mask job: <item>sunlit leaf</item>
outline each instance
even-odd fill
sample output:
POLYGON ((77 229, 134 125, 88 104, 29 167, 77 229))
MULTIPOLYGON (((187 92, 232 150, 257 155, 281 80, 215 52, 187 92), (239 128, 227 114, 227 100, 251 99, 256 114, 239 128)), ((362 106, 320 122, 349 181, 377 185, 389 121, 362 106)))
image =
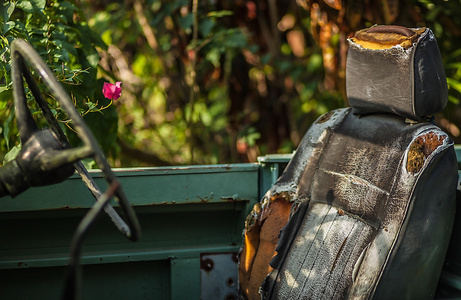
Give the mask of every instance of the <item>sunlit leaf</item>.
POLYGON ((449 95, 448 98, 449 101, 454 104, 457 105, 460 103, 460 99, 451 95, 449 95))
POLYGON ((207 36, 211 33, 216 23, 209 19, 205 19, 200 22, 199 29, 201 35, 206 37, 207 36))
POLYGON ((2 4, 0 4, 0 15, 1 19, 5 24, 8 20, 9 22, 10 17, 12 14, 16 6, 14 2, 6 1, 2 4))
POLYGON ((13 146, 10 151, 8 151, 5 155, 3 159, 3 164, 7 163, 7 162, 11 161, 16 158, 22 147, 21 148, 21 145, 17 146, 13 146))
POLYGON ((6 145, 9 150, 10 132, 10 130, 14 116, 14 108, 13 108, 10 113, 10 114, 7 118, 3 123, 3 135, 6 142, 6 145))
POLYGON ((20 0, 17 2, 17 6, 26 12, 32 14, 36 14, 37 16, 44 17, 43 11, 45 7, 46 3, 46 0, 20 0))
POLYGON ((3 33, 4 35, 13 28, 15 27, 16 23, 13 21, 9 21, 5 23, 4 22, 3 29, 3 33))
POLYGON ((6 106, 7 104, 12 102, 13 95, 12 90, 10 87, 4 86, 0 86, 0 109, 3 110, 6 106))
POLYGON ((220 11, 213 11, 208 13, 207 16, 213 18, 220 18, 228 16, 232 16, 234 13, 232 11, 226 10, 222 10, 220 11))
POLYGON ((456 80, 452 78, 447 78, 447 82, 449 89, 452 88, 460 93, 461 93, 461 82, 456 80))

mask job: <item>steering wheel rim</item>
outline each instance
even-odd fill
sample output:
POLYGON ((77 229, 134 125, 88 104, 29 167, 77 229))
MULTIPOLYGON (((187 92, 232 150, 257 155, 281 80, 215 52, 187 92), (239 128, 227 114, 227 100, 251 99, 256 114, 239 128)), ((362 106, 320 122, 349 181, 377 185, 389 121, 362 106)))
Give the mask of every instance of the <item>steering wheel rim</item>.
MULTIPOLYGON (((24 40, 18 39, 11 44, 12 70, 13 94, 18 128, 22 142, 26 141, 38 128, 27 106, 23 79, 23 75, 32 93, 48 124, 63 145, 65 149, 60 151, 66 151, 81 158, 92 156, 103 173, 109 186, 116 181, 116 177, 101 150, 93 135, 74 106, 71 100, 50 69, 31 45, 24 40), (70 118, 71 118, 77 134, 83 143, 83 147, 73 148, 56 120, 30 72, 26 62, 40 75, 50 91, 70 118)), ((111 205, 106 205, 105 210, 119 230, 129 239, 135 241, 139 239, 141 231, 137 217, 121 186, 118 186, 114 193, 125 218, 121 217, 111 205)), ((103 193, 79 159, 74 165, 82 180, 91 192, 98 202, 103 193)))

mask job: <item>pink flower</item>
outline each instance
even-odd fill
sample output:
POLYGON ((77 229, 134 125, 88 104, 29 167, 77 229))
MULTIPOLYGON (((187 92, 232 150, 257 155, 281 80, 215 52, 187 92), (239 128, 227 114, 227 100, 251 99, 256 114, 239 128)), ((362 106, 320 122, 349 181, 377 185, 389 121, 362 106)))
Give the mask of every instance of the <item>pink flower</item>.
POLYGON ((113 100, 117 100, 121 95, 121 83, 119 80, 115 85, 107 82, 104 82, 103 88, 102 91, 104 96, 109 99, 113 100))

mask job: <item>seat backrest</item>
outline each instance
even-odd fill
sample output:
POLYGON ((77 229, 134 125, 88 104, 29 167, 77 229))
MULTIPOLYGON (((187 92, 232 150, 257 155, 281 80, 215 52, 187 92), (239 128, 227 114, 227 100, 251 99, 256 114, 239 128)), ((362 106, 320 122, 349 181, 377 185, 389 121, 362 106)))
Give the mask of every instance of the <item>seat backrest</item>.
POLYGON ((330 112, 318 119, 307 132, 293 158, 282 175, 247 219, 244 245, 240 257, 239 273, 242 299, 387 299, 391 298, 418 299, 433 297, 448 245, 454 220, 457 176, 457 164, 452 139, 427 118, 443 109, 447 101, 447 86, 440 55, 433 33, 427 28, 414 29, 392 26, 379 26, 357 32, 349 41, 346 81, 348 99, 351 107, 330 112), (277 231, 283 227, 280 236, 277 231))

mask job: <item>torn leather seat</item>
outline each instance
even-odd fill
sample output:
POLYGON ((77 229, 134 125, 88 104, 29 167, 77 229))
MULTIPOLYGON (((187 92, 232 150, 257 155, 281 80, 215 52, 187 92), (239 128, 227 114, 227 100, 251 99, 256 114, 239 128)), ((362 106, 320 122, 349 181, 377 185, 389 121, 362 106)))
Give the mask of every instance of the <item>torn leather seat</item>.
POLYGON ((428 28, 412 29, 394 26, 379 26, 357 32, 349 41, 346 81, 348 101, 351 107, 330 112, 318 119, 307 132, 285 171, 248 218, 244 234, 245 242, 240 255, 239 275, 241 299, 424 299, 433 297, 446 253, 454 220, 457 176, 457 164, 452 139, 429 120, 430 116, 442 110, 447 104, 447 85, 440 55, 434 35, 428 28))

